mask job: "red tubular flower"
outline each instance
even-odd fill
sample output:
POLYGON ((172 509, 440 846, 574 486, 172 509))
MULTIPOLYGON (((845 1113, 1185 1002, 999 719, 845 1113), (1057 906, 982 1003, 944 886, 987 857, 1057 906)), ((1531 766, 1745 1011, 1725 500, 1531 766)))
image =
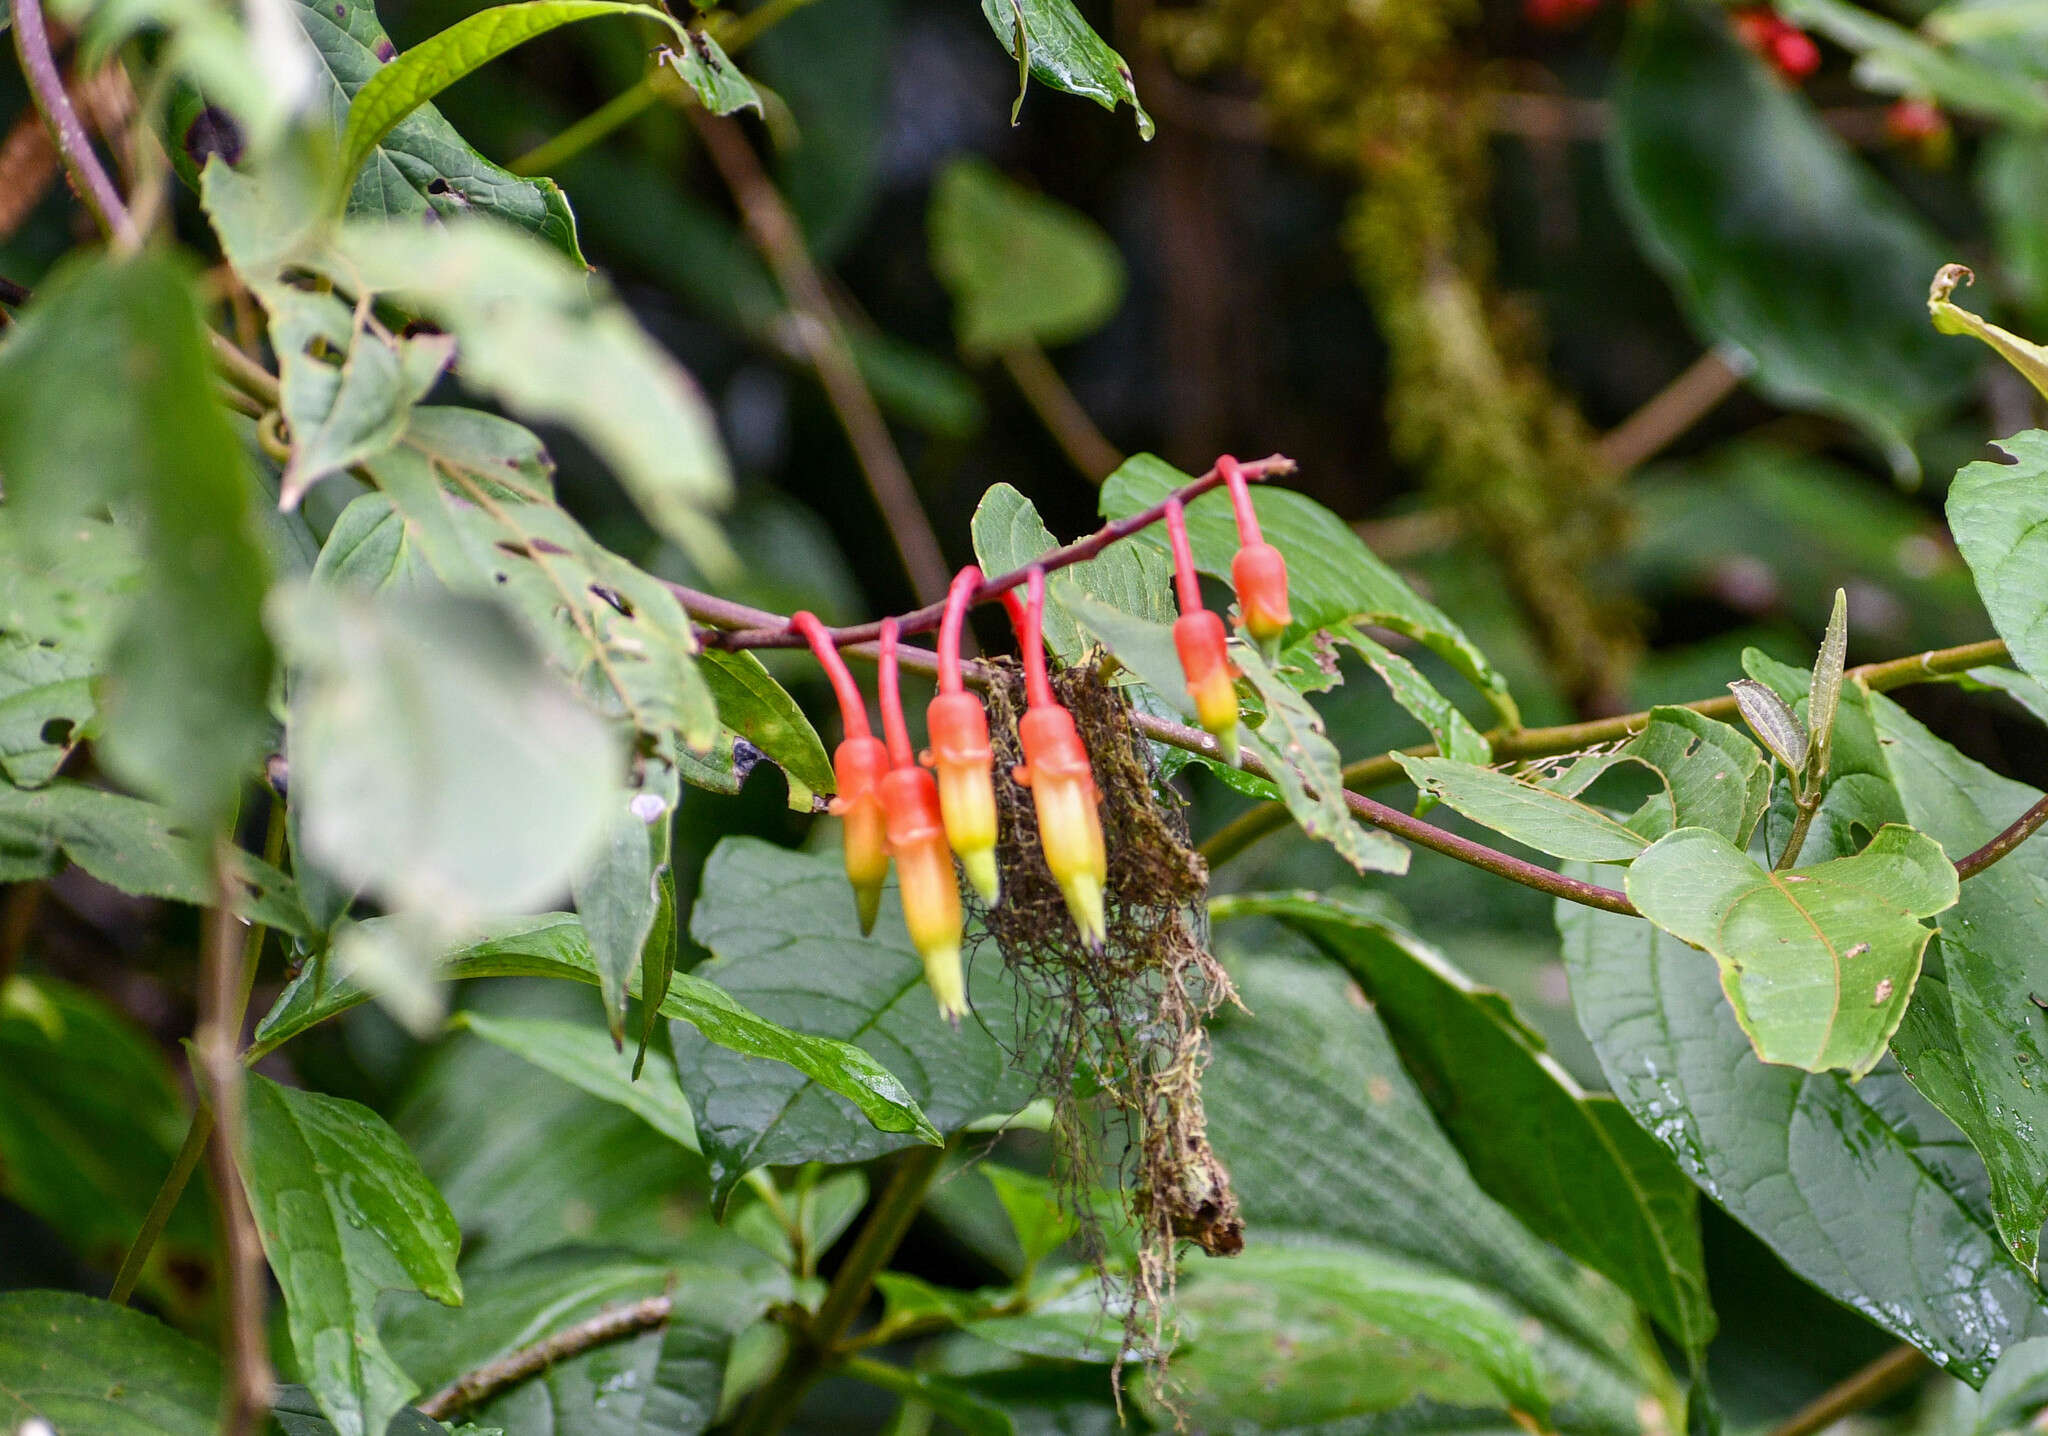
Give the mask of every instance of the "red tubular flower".
POLYGON ((1099 953, 1106 942, 1106 853, 1098 809, 1100 799, 1084 744, 1069 713, 1054 697, 1046 671, 1042 635, 1044 571, 1032 570, 1025 601, 1006 593, 1005 601, 1022 647, 1026 673, 1027 710, 1018 727, 1025 760, 1015 771, 1016 780, 1032 790, 1043 854, 1084 944, 1099 953))
POLYGON ((1738 38, 1748 47, 1769 63, 1787 80, 1796 84, 1808 78, 1821 64, 1821 53, 1811 37, 1788 22, 1766 5, 1733 10, 1730 17, 1738 38))
POLYGON ((882 712, 892 766, 879 785, 889 849, 895 860, 907 931, 924 964, 926 978, 943 1018, 956 1026, 967 1007, 961 963, 962 909, 938 791, 933 776, 915 762, 903 715, 898 683, 897 622, 890 618, 882 626, 880 682, 882 712))
POLYGON ((1238 750, 1238 705, 1234 684, 1235 672, 1227 654, 1227 639, 1222 619, 1204 606, 1186 529, 1184 513, 1179 502, 1169 502, 1164 516, 1174 556, 1181 615, 1174 625, 1174 640, 1200 727, 1215 737, 1227 761, 1235 763, 1238 750))
POLYGON ((885 745, 871 734, 864 700, 824 625, 809 611, 792 614, 789 625, 804 636, 833 684, 839 702, 845 736, 833 754, 837 792, 828 809, 843 821, 844 870, 854 891, 861 933, 871 933, 889 868, 880 785, 890 766, 885 745))
POLYGON ((1291 624, 1286 562, 1277 548, 1264 542, 1246 477, 1235 458, 1227 455, 1218 458, 1216 468, 1222 473, 1231 494, 1239 532, 1240 547, 1232 562, 1232 580, 1238 596, 1243 624, 1252 639, 1262 645, 1272 645, 1291 624))
POLYGON ((949 843, 973 887, 991 906, 999 900, 1000 888, 996 861, 997 817, 992 774, 993 755, 984 705, 978 695, 966 691, 961 681, 959 653, 964 614, 981 582, 981 570, 971 565, 957 574, 949 590, 938 643, 940 692, 928 705, 927 718, 931 746, 923 760, 936 770, 940 806, 949 843))

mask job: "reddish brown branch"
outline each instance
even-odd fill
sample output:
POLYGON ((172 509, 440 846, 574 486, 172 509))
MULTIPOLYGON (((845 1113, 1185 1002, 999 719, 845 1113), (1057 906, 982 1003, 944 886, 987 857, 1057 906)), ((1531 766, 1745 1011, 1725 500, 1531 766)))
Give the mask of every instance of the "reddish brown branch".
POLYGON ((90 139, 64 85, 51 48, 41 0, 14 0, 13 8, 16 49, 26 80, 76 192, 93 214, 102 232, 127 249, 140 241, 123 198, 97 157, 90 139))
POLYGON ((2008 855, 2048 822, 2048 797, 2044 797, 2004 830, 1980 848, 1955 862, 1958 879, 1966 880, 1985 870, 2008 855))
POLYGON ((470 1372, 418 1404, 419 1411, 436 1421, 446 1420, 539 1373, 556 1363, 603 1345, 664 1325, 672 1316, 673 1298, 663 1295, 606 1310, 538 1342, 516 1350, 470 1372))

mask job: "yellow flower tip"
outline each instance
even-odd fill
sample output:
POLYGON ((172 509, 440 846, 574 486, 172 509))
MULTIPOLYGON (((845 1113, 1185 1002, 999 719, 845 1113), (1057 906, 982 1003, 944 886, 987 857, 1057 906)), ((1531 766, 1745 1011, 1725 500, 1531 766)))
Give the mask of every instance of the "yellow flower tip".
POLYGON ((1000 883, 995 851, 991 847, 956 853, 971 887, 991 908, 1000 901, 1000 883))
POLYGON ((968 1008, 961 959, 961 950, 958 943, 939 943, 922 952, 926 981, 936 1001, 941 1018, 957 1029, 968 1008))
POLYGON ((1060 883, 1067 906, 1086 948, 1099 955, 1106 944, 1106 920, 1103 878, 1091 871, 1069 873, 1060 883))
POLYGON ((863 937, 870 936, 878 916, 884 886, 879 881, 872 884, 859 883, 853 884, 859 928, 863 937))
POLYGON ((1240 751, 1240 739, 1238 724, 1233 722, 1220 730, 1213 732, 1212 736, 1216 738, 1224 761, 1233 767, 1237 764, 1240 751))

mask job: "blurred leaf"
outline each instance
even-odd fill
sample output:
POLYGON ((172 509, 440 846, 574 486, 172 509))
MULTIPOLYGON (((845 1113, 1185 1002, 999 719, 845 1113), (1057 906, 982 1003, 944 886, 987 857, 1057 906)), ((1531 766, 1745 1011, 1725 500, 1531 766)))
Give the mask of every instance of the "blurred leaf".
POLYGON ((586 1024, 549 1019, 490 1016, 479 1012, 463 1012, 454 1017, 452 1026, 469 1031, 593 1096, 631 1111, 660 1133, 694 1153, 699 1148, 690 1107, 675 1084, 673 1063, 657 1050, 647 1054, 648 1071, 640 1078, 631 1077, 629 1063, 601 1031, 586 1024))
POLYGON ((1345 805, 1341 758, 1328 738, 1323 721, 1307 701, 1252 649, 1239 643, 1232 653, 1266 710, 1258 726, 1240 729, 1240 742, 1264 763, 1296 823, 1309 837, 1327 842, 1359 872, 1406 873, 1410 858, 1408 847, 1386 833, 1360 824, 1345 805))
POLYGON ((1029 1082, 1010 1056, 1021 1044, 1022 998, 997 963, 982 961, 970 976, 969 991, 975 1014, 956 1031, 941 1023, 891 888, 871 939, 861 939, 838 857, 791 852, 754 839, 728 838, 718 845, 706 865, 689 932, 716 956, 692 976, 711 980, 769 1020, 810 1035, 859 1043, 883 1068, 903 1074, 903 1086, 930 1122, 891 1130, 862 1119, 843 1098, 802 1072, 763 1068, 680 1026, 671 1028, 676 1065, 712 1175, 714 1201, 722 1207, 737 1182, 752 1168, 807 1161, 856 1162, 951 1132, 982 1116, 1013 1111, 1029 1098, 1029 1082))
POLYGON ((37 1417, 56 1430, 107 1436, 213 1436, 219 1425, 219 1367, 213 1352, 146 1315, 106 1301, 67 1292, 21 1290, 0 1292, 0 1391, 7 1401, 6 1419, 30 1428, 37 1417))
MULTIPOLYGON (((286 1384, 275 1388, 272 1410, 272 1425, 267 1429, 278 1436, 339 1436, 337 1427, 325 1418, 313 1393, 304 1386, 286 1384)), ((386 1429, 385 1436, 450 1436, 451 1429, 431 1419, 413 1407, 406 1407, 394 1416, 386 1429)), ((505 1436, 504 1432, 466 1424, 452 1430, 452 1436, 505 1436)))
MULTIPOLYGON (((1940 937, 1941 985, 1916 999, 1892 1045, 1901 1065, 1923 1093, 1957 1123, 1982 1155, 1990 1175, 1992 1212, 2009 1247, 2029 1269, 2035 1267, 2040 1230, 2048 1218, 2048 1154, 2033 1137, 2048 1120, 2048 1096, 2036 1074, 2048 1070, 2048 1054, 2032 999, 2040 990, 2040 955, 2048 943, 2048 850, 2035 839, 1961 885, 1959 902, 1940 937)), ((1958 858, 1988 841, 2043 796, 2035 788, 1997 776, 1937 738, 1889 699, 1874 695, 1869 699, 1894 785, 1912 822, 1958 858)))
MULTIPOLYGON (((801 1089, 811 1085, 844 1095, 862 1116, 851 1118, 887 1134, 879 1151, 936 1138, 918 1103, 892 1075, 862 1049, 835 1038, 792 1031, 740 1004, 721 986, 692 973, 676 973, 658 1010, 691 1026, 701 1039, 734 1053, 733 1066, 750 1072, 764 1094, 774 1077, 747 1059, 765 1059, 790 1066, 789 1085, 801 1089)), ((519 976, 563 978, 595 985, 598 974, 588 939, 572 914, 551 914, 501 926, 496 933, 441 956, 433 971, 443 979, 519 976)), ((358 976, 339 954, 324 975, 310 968, 293 981, 256 1027, 258 1052, 268 1051, 311 1026, 363 1002, 368 997, 358 976)), ((637 995, 639 973, 628 974, 628 992, 637 995)), ((373 930, 393 920, 375 919, 357 926, 373 930)), ((698 915, 717 904, 700 899, 698 915)), ((712 1060, 692 1047, 700 1063, 712 1060)))
MULTIPOLYGON (((94 995, 54 979, 18 974, 0 983, 0 1194, 48 1223, 84 1262, 104 1272, 115 1270, 142 1223, 181 1142, 188 1117, 185 1103, 154 1044, 94 995)), ((214 1236, 202 1195, 195 1189, 179 1202, 143 1273, 141 1289, 170 1310, 189 1309, 200 1294, 193 1272, 210 1262, 214 1236)))
MULTIPOLYGON (((536 236, 581 266, 574 215, 560 189, 550 179, 518 177, 480 156, 432 106, 421 106, 401 121, 377 144, 354 179, 347 206, 350 216, 406 220, 432 212, 448 219, 469 212, 485 214, 536 236)), ((398 53, 379 21, 372 0, 293 0, 293 11, 319 56, 318 101, 334 131, 340 132, 353 99, 398 53)))
POLYGON ((1976 191, 1988 218, 1994 251, 2000 259, 1999 276, 2033 321, 2048 320, 2048 135, 2001 129, 1987 136, 1978 157, 1976 191))
POLYGON ((1935 236, 1819 122, 1807 103, 1736 42, 1722 8, 1687 0, 1662 0, 1635 12, 1614 93, 1615 135, 1610 151, 1615 188, 1640 245, 1673 286, 1696 328, 1712 342, 1737 345, 1755 359, 1754 383, 1777 403, 1835 414, 1857 423, 1882 445, 1896 471, 1913 470, 1909 439, 1963 389, 1971 362, 1931 341, 1916 313, 1919 287, 1945 257, 1935 236))
POLYGON ((1611 1098, 1589 1096, 1545 1053, 1543 1041, 1524 1025, 1502 994, 1475 984, 1434 949, 1381 918, 1320 893, 1231 896, 1211 903, 1212 922, 1240 916, 1278 916, 1308 934, 1362 984, 1423 1093, 1485 1191, 1569 1254, 1606 1275, 1638 1302, 1697 1363, 1715 1330, 1701 1251, 1695 1192, 1667 1155, 1611 1098))
POLYGON ((1714 954, 1735 1015, 1763 1061, 1821 1071, 1839 1067, 1858 1077, 1875 1066, 1906 1009, 1932 929, 1921 921, 1956 904, 1956 873, 1937 842, 1912 829, 1887 824, 1861 853, 1782 873, 1765 868, 1717 833, 1697 828, 1680 828, 1659 840, 1630 867, 1626 883, 1630 899, 1656 926, 1714 954))
POLYGON ((143 579, 137 600, 108 658, 98 756, 124 783, 169 803, 181 816, 208 828, 227 813, 275 731, 266 707, 273 657, 259 615, 268 573, 251 514, 242 451, 213 395, 202 322, 184 262, 159 252, 118 260, 76 260, 42 286, 0 349, 0 468, 27 534, 49 539, 96 504, 116 501, 142 516, 143 579))
MULTIPOLYGON (((1516 1323, 1517 1334, 1532 1348, 1551 1407, 1549 1428, 1563 1433, 1635 1429, 1652 1419, 1671 1420, 1678 1397, 1634 1310, 1613 1288, 1563 1257, 1481 1190, 1425 1105, 1370 1004, 1343 975, 1325 963, 1272 957, 1252 959, 1233 972, 1249 1013, 1221 1012, 1211 1028, 1215 1054, 1203 1082, 1209 1133, 1244 1208, 1250 1257, 1266 1244, 1312 1239, 1483 1289, 1516 1323)), ((1229 1263, 1204 1263, 1193 1271, 1229 1273, 1229 1263)), ((1191 1350, 1200 1351, 1206 1324, 1193 1332, 1191 1350)))
POLYGON ((982 11, 1004 47, 1020 67, 1020 89, 1010 117, 1014 126, 1018 121, 1030 77, 1064 92, 1088 98, 1112 112, 1119 102, 1128 103, 1135 111, 1140 137, 1149 141, 1155 131, 1153 122, 1138 100, 1128 64, 1086 24, 1071 0, 982 0, 982 11))
POLYGON ((812 812, 815 796, 837 791, 831 761, 817 732, 794 699, 767 672, 753 653, 710 650, 700 655, 701 673, 717 704, 720 722, 747 740, 785 771, 790 808, 800 812, 812 812))
POLYGON ((395 1132, 376 1114, 356 1103, 281 1086, 253 1073, 247 1077, 247 1129, 239 1169, 270 1265, 283 1291, 293 1347, 323 1411, 345 1431, 379 1432, 420 1388, 381 1344, 373 1318, 379 1296, 388 1289, 414 1290, 451 1306, 463 1301, 455 1266, 461 1237, 447 1206, 395 1132))
POLYGON ((1348 623, 1331 629, 1333 637, 1353 647, 1383 680, 1394 700, 1423 726, 1444 756, 1457 762, 1485 764, 1491 760, 1491 745, 1463 714, 1429 682, 1413 664, 1348 623))
POLYGON ((1418 788, 1438 798, 1463 815, 1539 851, 1567 859, 1627 861, 1638 857, 1650 841, 1620 820, 1589 804, 1503 772, 1448 760, 1395 753, 1394 757, 1418 788))
POLYGON ((845 1365, 841 1374, 902 1396, 906 1406, 919 1405, 945 1419, 948 1425, 969 1436, 1015 1436, 1016 1427, 1005 1408, 980 1396, 947 1376, 857 1357, 845 1365))
POLYGON ((1097 330, 1118 310, 1125 289, 1122 260, 1111 240, 1084 214, 1014 182, 978 156, 952 159, 935 181, 928 219, 933 268, 952 294, 955 303, 954 328, 964 352, 981 358, 1023 344, 1058 346, 1097 330))
POLYGON ((982 1174, 992 1187, 1003 1210, 1009 1219, 1023 1257, 1024 1268, 1028 1272, 1070 1240, 1078 1230, 1078 1220, 1063 1208, 1052 1182, 993 1162, 980 1168, 982 1174))
POLYGON ((2048 725, 2048 685, 2011 669, 1986 667, 1968 670, 1957 682, 1967 691, 1988 691, 2002 693, 2037 720, 2048 725))
POLYGON ((2006 1352, 1983 1385, 1978 1403, 1975 1436, 1993 1436, 1997 1433, 2020 1430, 2030 1426, 2039 1409, 2048 1402, 2048 1338, 2035 1338, 2019 1343, 2006 1352))
POLYGON ((25 534, 8 511, 0 511, 0 768, 16 787, 38 787, 50 782, 74 749, 96 727, 97 709, 91 681, 103 670, 107 652, 127 617, 140 574, 131 535, 108 522, 81 515, 45 543, 25 534))
MULTIPOLYGON (((1151 622, 1170 624, 1176 616, 1170 591, 1171 567, 1158 550, 1150 551, 1132 541, 1113 545, 1095 557, 1048 574, 1043 633, 1048 650, 1064 662, 1076 662, 1088 643, 1066 603, 1066 596, 1077 592, 1091 596, 1110 607, 1151 622)), ((984 493, 973 515, 972 533, 977 562, 991 578, 1024 567, 1061 545, 1044 525, 1031 501, 1009 484, 997 484, 984 493)))
MULTIPOLYGON (((572 892, 598 971, 601 996, 614 1044, 623 1042, 627 974, 645 970, 651 945, 673 944, 675 913, 670 867, 673 817, 680 798, 681 777, 674 766, 650 758, 639 765, 644 771, 639 791, 615 807, 606 820, 604 835, 589 866, 574 874, 572 892)), ((662 968, 659 952, 653 955, 656 972, 662 968)))
POLYGON ((1839 1072, 1813 1074, 1753 1060, 1748 1041, 1702 955, 1644 921, 1559 902, 1556 912, 1575 1008, 1616 1095, 1707 1195, 1765 1242, 1795 1273, 1884 1329, 1927 1352, 1961 1379, 1980 1385, 2002 1351, 2027 1335, 2048 1333, 2048 1315, 2031 1275, 2005 1251, 1945 1154, 1955 1131, 1892 1072, 1880 1070, 1855 1083, 1839 1072))
POLYGON ((2048 566, 2048 432, 2028 430, 1996 442, 1996 446, 2014 462, 1977 461, 1959 471, 1948 493, 1947 512, 1954 538, 1972 572, 1995 629, 2007 641, 2015 665, 2034 677, 2048 682, 2048 613, 2040 601, 2041 575, 2048 566))
POLYGON ((1845 0, 1782 0, 1778 10, 1790 23, 1819 32, 1859 56, 1854 75, 1862 87, 1880 92, 1937 100, 1945 107, 2026 130, 2048 129, 2048 99, 2038 87, 2003 70, 1933 44, 1906 27, 1845 0))
POLYGON ((707 1263, 671 1264, 635 1258, 626 1253, 581 1246, 563 1248, 470 1277, 463 1306, 454 1311, 415 1299, 398 1307, 382 1322, 383 1337, 406 1365, 430 1384, 445 1384, 508 1354, 623 1304, 667 1294, 674 1305, 668 1323, 559 1361, 465 1414, 524 1436, 649 1436, 656 1432, 698 1436, 717 1417, 731 1341, 774 1301, 789 1299, 787 1279, 765 1263, 735 1270, 707 1263))
MULTIPOLYGON (((1293 624, 1282 640, 1285 648, 1316 631, 1349 622, 1384 627, 1421 642, 1471 681, 1510 727, 1521 722, 1504 680, 1455 623, 1419 596, 1337 516, 1304 495, 1268 485, 1253 485, 1252 492, 1264 538, 1281 550, 1287 559, 1293 624)), ((1123 518, 1154 505, 1192 479, 1152 455, 1134 455, 1104 481, 1099 508, 1105 518, 1123 518)), ((1214 490, 1186 506, 1187 527, 1197 568, 1227 582, 1239 539, 1228 494, 1214 490)), ((1164 558, 1168 542, 1156 526, 1117 547, 1151 548, 1164 558)))

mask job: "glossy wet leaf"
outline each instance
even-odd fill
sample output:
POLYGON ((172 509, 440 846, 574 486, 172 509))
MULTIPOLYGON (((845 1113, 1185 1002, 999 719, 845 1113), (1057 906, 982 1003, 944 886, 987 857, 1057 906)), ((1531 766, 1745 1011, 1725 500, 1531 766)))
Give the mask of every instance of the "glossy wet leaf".
MULTIPOLYGON (((55 978, 17 974, 0 984, 0 1195, 43 1220, 83 1262, 105 1273, 117 1270, 180 1146, 189 1116, 186 1104, 156 1045, 95 995, 55 978)), ((204 1266, 210 1259, 214 1235, 203 1194, 196 1187, 178 1205, 143 1274, 142 1289, 168 1310, 189 1306, 200 1293, 178 1284, 174 1272, 204 1266)))
POLYGON ((1926 1351, 1961 1379, 1979 1385, 2005 1348, 2030 1335, 2048 1334, 2048 1315, 2031 1275, 2009 1254, 1977 1209, 1967 1174, 1948 1157, 1958 1140, 1954 1128, 1893 1072, 1883 1068, 1854 1083, 1840 1072, 1811 1073, 1756 1061, 1704 955, 1642 920, 1559 903, 1557 917, 1576 1012, 1615 1094, 1707 1195, 1765 1242, 1796 1274, 1884 1329, 1926 1351))
POLYGON ((1265 715, 1256 728, 1240 728, 1240 739, 1246 749, 1261 758, 1296 822, 1309 837, 1327 842, 1359 872, 1405 873, 1411 856, 1406 846, 1388 834, 1360 824, 1345 806, 1341 759, 1321 719, 1305 698, 1245 645, 1235 645, 1233 655, 1265 707, 1265 715))
POLYGON ((1097 330, 1115 313, 1124 295, 1123 259, 1108 236, 1082 213, 1014 182, 980 157, 962 156, 950 162, 935 181, 928 220, 933 268, 954 298, 954 331, 965 354, 984 357, 1023 344, 1059 346, 1097 330))
POLYGON ((290 1089, 250 1073, 246 1086, 247 1119, 241 1173, 267 1258, 283 1292, 292 1343, 322 1410, 342 1431, 377 1432, 421 1389, 381 1343, 374 1320, 378 1299, 387 1290, 412 1290, 452 1306, 462 1301, 462 1286, 455 1269, 460 1237, 454 1218, 398 1135, 377 1114, 351 1101, 290 1089))
POLYGON ((677 1071, 713 1175, 715 1201, 722 1202, 753 1167, 810 1161, 857 1162, 1022 1106, 1030 1085, 1007 1051, 1018 1046, 1023 999, 992 957, 970 964, 971 1014, 956 1032, 940 1020, 917 954, 908 941, 893 887, 886 892, 872 938, 862 939, 838 856, 797 853, 744 837, 721 841, 706 865, 690 926, 691 936, 715 956, 690 976, 716 984, 765 1018, 814 1037, 853 1043, 902 1080, 902 1088, 930 1120, 921 1130, 887 1130, 860 1117, 842 1097, 803 1072, 763 1065, 678 1025, 671 1028, 677 1071))
POLYGON ((146 1314, 81 1294, 19 1289, 0 1293, 0 1420, 11 1430, 29 1427, 37 1417, 59 1432, 91 1432, 98 1436, 210 1436, 218 1430, 220 1372, 213 1352, 146 1314))
POLYGON ((1692 0, 1670 0, 1633 12, 1613 95, 1615 127, 1610 154, 1615 189, 1640 246, 1672 286, 1693 325, 1707 339, 1741 348, 1756 364, 1751 381, 1778 404, 1840 415, 1867 430, 1902 472, 1913 467, 1908 441, 1958 395, 1973 371, 1970 356, 1946 350, 1917 313, 1920 288, 1948 255, 1918 217, 1820 122, 1807 101, 1737 43, 1722 8, 1692 0))
MULTIPOLYGON (((1460 628, 1432 604, 1420 597, 1337 516, 1300 493, 1273 485, 1254 485, 1252 491, 1264 538, 1281 550, 1287 560, 1292 624, 1282 643, 1291 646, 1316 630, 1349 622, 1386 628, 1421 642, 1473 683, 1506 722, 1520 722, 1505 681, 1460 628)), ((1103 483, 1099 509, 1105 518, 1123 518, 1156 504, 1192 478, 1150 454, 1131 457, 1103 483)), ((1186 508, 1187 527, 1198 570, 1227 583, 1239 540, 1228 494, 1218 489, 1197 499, 1186 508)), ((1125 542, 1166 556, 1168 541, 1158 525, 1125 542)))
POLYGON ((1947 516, 1957 545, 1971 569, 1995 630, 2007 641, 2015 664, 2033 677, 2048 681, 2048 613, 2041 601, 2041 575, 2048 566, 2048 433, 2030 429, 1996 442, 2012 462, 1978 461, 1959 470, 1947 496, 1947 516))
POLYGON ((203 827, 223 816, 275 733, 267 705, 273 662, 259 612, 268 580, 265 555, 256 537, 243 451, 213 395, 201 318, 187 265, 167 252, 128 258, 75 260, 43 283, 0 350, 0 466, 26 535, 48 542, 96 504, 117 503, 140 519, 142 574, 136 600, 107 657, 97 755, 110 772, 203 827))
POLYGON ((1630 861, 1641 854, 1650 841, 1621 820, 1587 803, 1507 773, 1441 758, 1416 757, 1397 753, 1395 757, 1416 786, 1465 816, 1530 847, 1561 858, 1606 861, 1630 861))
POLYGON ((1070 0, 982 0, 982 11, 1004 48, 1020 65, 1019 92, 1010 117, 1017 124, 1025 98, 1026 76, 1056 89, 1087 98, 1112 111, 1122 102, 1134 109, 1141 138, 1151 139, 1155 125, 1138 100, 1128 64, 1095 33, 1070 0))
POLYGON ((1697 1362, 1716 1329, 1704 1271, 1694 1189, 1661 1148, 1610 1098, 1586 1094, 1545 1051, 1543 1042, 1516 1014, 1502 994, 1474 983, 1435 949, 1380 916, 1317 893, 1235 895, 1212 902, 1212 919, 1274 915, 1308 935, 1360 983, 1451 1139, 1486 1192, 1569 1254, 1604 1274, 1635 1300, 1697 1362))

